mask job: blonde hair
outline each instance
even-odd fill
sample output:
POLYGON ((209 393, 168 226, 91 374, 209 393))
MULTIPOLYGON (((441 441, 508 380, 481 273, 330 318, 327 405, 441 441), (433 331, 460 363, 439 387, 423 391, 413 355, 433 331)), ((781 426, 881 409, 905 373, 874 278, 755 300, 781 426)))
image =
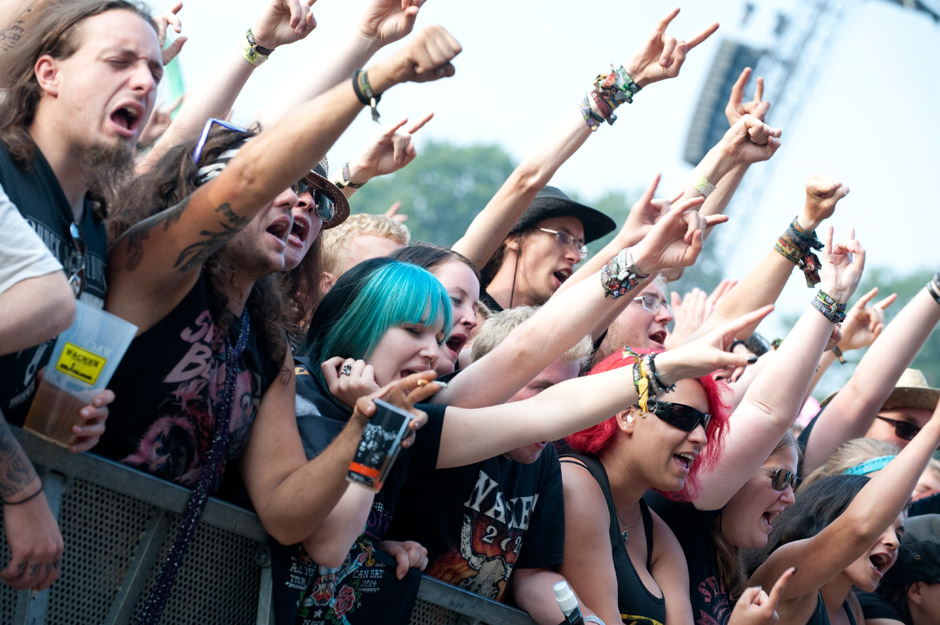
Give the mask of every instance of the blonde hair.
POLYGON ((830 456, 825 464, 812 471, 801 483, 800 488, 803 488, 824 477, 842 474, 846 471, 868 460, 885 456, 893 456, 898 454, 900 450, 898 446, 891 443, 869 438, 856 438, 848 441, 839 446, 830 456))
MULTIPOLYGON (((490 315, 479 329, 473 343, 471 354, 471 362, 478 360, 487 354, 508 337, 511 332, 529 318, 537 311, 539 307, 521 306, 498 312, 490 315)), ((585 336, 581 340, 562 355, 562 359, 567 362, 576 362, 580 370, 585 364, 593 351, 593 346, 589 336, 585 336)))
POLYGON ((322 240, 321 257, 321 271, 332 274, 337 278, 342 274, 345 262, 348 255, 349 243, 355 236, 375 236, 389 239, 404 246, 408 245, 410 238, 410 233, 405 225, 383 215, 363 214, 352 214, 341 224, 334 228, 323 230, 320 236, 322 240))

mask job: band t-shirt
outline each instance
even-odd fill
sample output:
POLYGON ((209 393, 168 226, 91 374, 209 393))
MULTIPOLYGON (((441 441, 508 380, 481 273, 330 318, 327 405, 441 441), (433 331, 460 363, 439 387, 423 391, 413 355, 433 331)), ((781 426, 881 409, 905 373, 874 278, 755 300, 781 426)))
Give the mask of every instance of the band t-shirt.
MULTIPOLYGON (((407 623, 416 598, 421 576, 417 569, 411 568, 403 580, 396 579, 394 558, 380 550, 377 545, 384 539, 398 502, 398 495, 407 476, 411 471, 426 473, 436 466, 446 405, 419 405, 429 416, 428 421, 417 433, 414 445, 401 450, 381 489, 376 495, 363 532, 351 547, 344 562, 337 569, 320 566, 306 553, 301 545, 284 546, 272 541, 272 570, 275 622, 279 625, 362 625, 407 623)), ((317 456, 325 449, 348 422, 351 411, 328 393, 307 359, 295 358, 297 386, 296 409, 300 434, 308 459, 317 456)), ((348 488, 362 488, 356 484, 348 488)))
MULTIPOLYGON (((66 197, 51 167, 38 149, 31 163, 25 169, 13 162, 5 145, 0 142, 0 184, 12 202, 70 276, 80 271, 84 263, 84 289, 81 296, 83 302, 100 309, 103 305, 105 294, 106 231, 103 222, 94 216, 90 202, 86 200, 82 220, 78 225, 86 250, 84 255, 70 233, 73 216, 66 197)), ((54 338, 41 344, 0 358, 0 408, 9 423, 22 426, 36 388, 36 372, 48 364, 54 342, 54 338)))
MULTIPOLYGON (((193 487, 197 481, 212 443, 218 408, 226 376, 226 334, 221 333, 210 311, 206 277, 204 273, 183 300, 164 318, 134 339, 117 369, 109 386, 117 397, 111 405, 107 428, 95 452, 183 486, 193 487)), ((252 323, 247 346, 239 359, 229 425, 230 434, 225 460, 237 459, 244 450, 263 395, 280 370, 280 364, 266 355, 266 346, 252 323)), ((236 343, 241 325, 239 319, 233 319, 227 331, 228 343, 236 343)))
POLYGON ((555 567, 561 565, 564 546, 564 507, 560 466, 554 446, 548 445, 533 464, 523 464, 501 455, 468 466, 410 474, 399 499, 399 506, 387 536, 395 540, 416 540, 428 549, 428 563, 425 574, 491 599, 502 601, 514 567, 531 568, 555 567))

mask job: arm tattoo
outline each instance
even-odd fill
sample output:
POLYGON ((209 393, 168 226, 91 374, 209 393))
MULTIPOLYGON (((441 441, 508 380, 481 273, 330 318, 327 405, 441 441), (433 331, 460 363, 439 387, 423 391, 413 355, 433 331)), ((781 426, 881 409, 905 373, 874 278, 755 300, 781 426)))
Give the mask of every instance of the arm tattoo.
POLYGON ((37 474, 22 448, 12 433, 5 419, 0 414, 0 497, 5 499, 20 491, 36 478, 37 474))
POLYGON ((12 24, 7 27, 0 30, 0 49, 7 52, 13 50, 19 42, 24 32, 24 25, 27 17, 33 8, 28 8, 16 18, 12 24))
POLYGON ((228 203, 224 203, 214 210, 226 220, 219 222, 220 231, 212 231, 204 230, 199 233, 204 239, 188 246, 181 252, 174 266, 184 273, 192 270, 198 267, 229 240, 249 223, 250 219, 239 215, 233 211, 228 203))
POLYGON ((129 229, 119 240, 126 248, 126 262, 122 267, 112 266, 112 270, 122 270, 133 271, 138 268, 143 258, 145 242, 150 236, 150 231, 162 223, 165 231, 179 219, 189 203, 189 196, 182 201, 182 202, 155 215, 139 222, 129 229))

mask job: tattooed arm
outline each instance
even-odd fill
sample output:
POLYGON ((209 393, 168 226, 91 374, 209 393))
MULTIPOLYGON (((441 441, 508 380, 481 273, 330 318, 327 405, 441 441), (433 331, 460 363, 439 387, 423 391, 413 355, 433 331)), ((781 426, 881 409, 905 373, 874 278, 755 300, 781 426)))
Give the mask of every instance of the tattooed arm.
MULTIPOLYGON (((274 126, 243 145, 221 173, 198 188, 184 202, 132 227, 113 245, 109 253, 107 309, 146 330, 172 310, 193 287, 206 260, 242 230, 246 231, 243 243, 259 252, 253 256, 273 256, 274 243, 265 232, 273 227, 283 234, 281 215, 288 217, 297 197, 289 189, 317 163, 363 108, 349 79, 293 111, 274 126)), ((441 27, 431 27, 411 37, 407 45, 390 58, 378 62, 366 71, 373 92, 378 95, 403 82, 426 82, 453 75, 454 69, 450 61, 460 50, 459 44, 441 27)), ((232 286, 240 291, 265 274, 281 270, 273 266, 237 267, 232 286)))
POLYGON ((63 547, 63 541, 56 521, 41 490, 42 486, 39 477, 0 413, 0 495, 3 501, 3 521, 5 535, 11 549, 11 560, 0 573, 0 579, 15 589, 42 589, 51 585, 58 577, 63 547))

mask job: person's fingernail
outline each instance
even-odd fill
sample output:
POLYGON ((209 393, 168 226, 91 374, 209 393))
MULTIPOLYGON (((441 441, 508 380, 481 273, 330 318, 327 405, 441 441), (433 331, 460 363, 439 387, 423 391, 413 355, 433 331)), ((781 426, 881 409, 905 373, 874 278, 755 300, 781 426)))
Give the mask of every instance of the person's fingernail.
POLYGON ((758 358, 757 356, 753 356, 753 355, 748 358, 748 364, 754 364, 757 362, 758 358))
POLYGON ((448 384, 446 382, 439 380, 435 380, 434 382, 439 385, 440 389, 444 389, 447 388, 448 384))

